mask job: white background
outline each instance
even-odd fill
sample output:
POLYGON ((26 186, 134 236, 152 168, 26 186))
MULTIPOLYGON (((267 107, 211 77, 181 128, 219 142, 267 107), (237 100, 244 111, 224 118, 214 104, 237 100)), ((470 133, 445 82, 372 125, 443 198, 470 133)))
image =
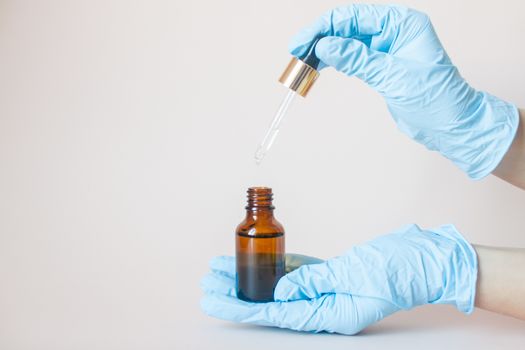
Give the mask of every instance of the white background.
MULTIPOLYGON (((478 310, 469 318, 449 307, 431 306, 395 315, 355 337, 302 334, 290 331, 231 324, 204 316, 199 310, 199 279, 206 273, 209 257, 233 253, 235 227, 244 215, 245 189, 254 184, 274 187, 276 214, 287 230, 287 250, 327 258, 341 253, 353 245, 411 222, 427 227, 453 222, 470 241, 490 245, 525 246, 525 193, 493 177, 473 183, 447 160, 410 140, 396 129, 380 96, 358 80, 325 69, 307 99, 295 99, 276 143, 261 166, 254 164, 253 154, 286 90, 276 80, 288 62, 287 42, 294 33, 323 12, 344 2, 314 0, 142 1, 0 1, 0 349, 106 349, 303 348, 410 348, 521 347, 525 341, 525 323, 478 310)), ((451 58, 472 85, 523 107, 525 8, 522 1, 456 1, 430 0, 402 2, 428 13, 451 58)), ((508 266, 523 274, 524 267, 508 266)))

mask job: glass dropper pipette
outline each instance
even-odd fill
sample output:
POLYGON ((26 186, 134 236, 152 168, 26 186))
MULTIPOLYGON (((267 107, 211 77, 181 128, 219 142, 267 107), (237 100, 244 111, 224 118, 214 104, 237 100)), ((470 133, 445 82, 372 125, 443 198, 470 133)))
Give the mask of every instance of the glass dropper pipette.
POLYGON ((278 109, 272 122, 262 141, 259 145, 254 156, 257 164, 260 164, 268 151, 271 147, 278 133, 285 115, 292 101, 297 94, 303 97, 307 95, 308 91, 319 75, 317 68, 319 64, 319 60, 315 54, 315 46, 320 38, 318 37, 312 43, 306 55, 301 59, 293 57, 285 70, 279 79, 282 84, 290 89, 278 109))
POLYGON ((286 113, 290 105, 296 94, 295 91, 290 89, 279 107, 271 124, 262 141, 258 147, 255 153, 255 160, 258 166, 259 165, 272 145, 278 133, 283 120, 286 113))

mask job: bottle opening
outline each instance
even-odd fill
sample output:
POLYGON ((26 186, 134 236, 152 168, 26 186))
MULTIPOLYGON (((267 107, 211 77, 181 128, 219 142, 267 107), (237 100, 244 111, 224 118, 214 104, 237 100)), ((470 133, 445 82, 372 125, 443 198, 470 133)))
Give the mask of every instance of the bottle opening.
POLYGON ((272 189, 268 187, 261 186, 252 187, 248 188, 247 193, 248 203, 246 209, 250 209, 262 207, 273 209, 274 208, 272 204, 273 196, 272 189))
POLYGON ((268 187, 262 186, 256 186, 248 188, 248 192, 260 192, 269 191, 271 194, 272 190, 272 189, 268 187))

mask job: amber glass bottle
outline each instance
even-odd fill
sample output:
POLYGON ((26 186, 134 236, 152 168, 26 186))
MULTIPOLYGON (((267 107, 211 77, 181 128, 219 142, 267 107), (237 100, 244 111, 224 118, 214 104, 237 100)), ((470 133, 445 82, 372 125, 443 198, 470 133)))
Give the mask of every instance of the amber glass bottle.
POLYGON ((248 189, 248 204, 246 208, 246 217, 239 225, 236 230, 236 266, 237 270, 236 281, 237 297, 243 300, 253 302, 264 302, 273 301, 273 292, 278 281, 285 273, 285 254, 284 227, 274 218, 272 200, 273 195, 271 188, 263 187, 253 187, 248 189))

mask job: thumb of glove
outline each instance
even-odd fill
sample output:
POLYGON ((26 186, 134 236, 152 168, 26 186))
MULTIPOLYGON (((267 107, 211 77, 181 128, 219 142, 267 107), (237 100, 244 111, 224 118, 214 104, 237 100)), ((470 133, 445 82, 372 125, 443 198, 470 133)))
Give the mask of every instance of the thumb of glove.
POLYGON ((348 293, 348 290, 343 285, 342 281, 345 274, 344 258, 336 257, 321 263, 311 264, 304 265, 282 277, 277 284, 274 293, 274 297, 276 301, 291 301, 296 300, 317 298, 324 294, 340 292, 348 293))
POLYGON ((333 67, 337 70, 349 76, 355 76, 362 80, 375 89, 382 93, 387 83, 388 73, 395 64, 395 58, 388 54, 370 49, 362 42, 356 39, 329 36, 320 39, 315 48, 316 56, 325 64, 333 67))

